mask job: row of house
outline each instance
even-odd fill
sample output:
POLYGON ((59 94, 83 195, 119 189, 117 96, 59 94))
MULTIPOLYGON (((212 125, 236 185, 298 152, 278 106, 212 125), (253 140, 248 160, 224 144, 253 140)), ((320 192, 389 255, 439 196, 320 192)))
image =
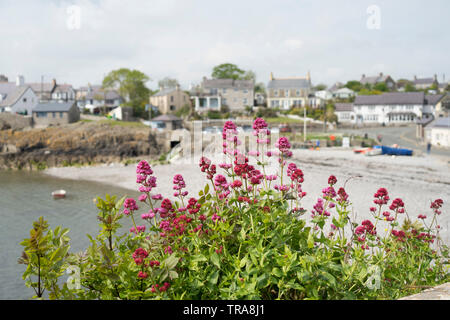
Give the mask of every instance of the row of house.
MULTIPOLYGON (((189 91, 182 91, 179 86, 172 88, 162 88, 150 98, 150 105, 157 109, 163 114, 173 113, 186 105, 192 107, 196 112, 219 111, 224 105, 231 111, 244 111, 248 107, 265 105, 269 108, 276 108, 286 110, 295 107, 309 106, 315 108, 322 108, 330 99, 353 99, 357 94, 351 89, 344 87, 344 84, 338 82, 326 90, 314 91, 309 71, 305 77, 275 77, 271 72, 265 93, 255 91, 254 82, 250 80, 216 79, 209 79, 205 77, 199 85, 191 87, 189 91)), ((360 81, 363 86, 374 86, 383 82, 389 91, 395 90, 404 91, 404 87, 397 84, 391 76, 381 73, 375 76, 362 75, 360 81)), ((439 84, 436 74, 433 78, 418 78, 414 75, 414 80, 411 81, 417 89, 425 89, 433 86, 446 88, 447 83, 439 84)))

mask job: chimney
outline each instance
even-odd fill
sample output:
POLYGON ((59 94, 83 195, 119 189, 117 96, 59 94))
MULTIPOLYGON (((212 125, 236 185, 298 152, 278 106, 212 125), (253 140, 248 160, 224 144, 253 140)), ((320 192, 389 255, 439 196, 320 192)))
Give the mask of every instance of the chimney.
POLYGON ((176 87, 176 91, 180 91, 180 86, 177 82, 176 87))
POLYGON ((53 88, 54 87, 56 86, 56 79, 52 79, 53 88))
POLYGON ((164 87, 163 86, 159 86, 159 90, 162 91, 163 91, 164 87))
POLYGON ((434 75, 434 80, 437 81, 437 74, 434 75))
POLYGON ((362 74, 362 79, 366 78, 365 77, 365 74, 362 74))
POLYGON ((414 80, 417 80, 417 76, 415 74, 414 76, 414 80))
POLYGON ((274 80, 274 77, 272 72, 270 72, 270 80, 274 80))
POLYGON ((16 78, 16 86, 23 86, 25 84, 24 77, 25 76, 19 75, 16 78))
POLYGON ((306 79, 309 81, 311 80, 310 73, 309 69, 307 73, 306 79))

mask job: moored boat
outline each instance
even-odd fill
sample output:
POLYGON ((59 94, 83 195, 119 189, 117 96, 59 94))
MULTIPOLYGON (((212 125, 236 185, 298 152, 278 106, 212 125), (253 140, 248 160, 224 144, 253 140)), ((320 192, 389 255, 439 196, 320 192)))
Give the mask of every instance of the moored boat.
POLYGON ((62 190, 57 190, 52 192, 52 195, 54 199, 64 198, 66 195, 66 191, 61 189, 62 190))

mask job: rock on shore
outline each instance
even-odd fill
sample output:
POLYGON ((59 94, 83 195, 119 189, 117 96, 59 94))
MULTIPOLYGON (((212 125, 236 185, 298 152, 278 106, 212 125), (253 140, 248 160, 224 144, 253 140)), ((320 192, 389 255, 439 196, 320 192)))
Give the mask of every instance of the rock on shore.
POLYGON ((59 166, 69 166, 75 164, 84 164, 118 162, 130 157, 147 156, 156 156, 160 154, 162 146, 158 144, 156 137, 145 127, 131 127, 107 124, 79 122, 78 123, 62 126, 20 131, 10 129, 0 131, 0 169, 30 169, 34 166, 48 167, 59 166))

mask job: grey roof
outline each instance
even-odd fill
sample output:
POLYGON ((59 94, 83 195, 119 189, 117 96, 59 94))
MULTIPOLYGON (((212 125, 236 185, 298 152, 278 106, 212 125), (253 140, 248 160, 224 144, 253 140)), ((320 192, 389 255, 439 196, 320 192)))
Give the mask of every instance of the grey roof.
POLYGON ((301 89, 310 88, 311 86, 310 81, 304 78, 284 78, 279 79, 276 79, 270 80, 267 86, 268 89, 301 89))
POLYGON ((182 121, 182 119, 173 115, 169 114, 164 114, 166 115, 161 115, 154 118, 149 121, 182 121))
POLYGON ((5 106, 10 106, 16 103, 20 98, 29 88, 28 86, 18 86, 20 87, 16 87, 15 90, 8 94, 6 98, 0 104, 0 106, 4 107, 5 106))
POLYGON ((62 103, 54 102, 48 102, 46 103, 40 103, 35 106, 32 111, 33 112, 67 112, 74 104, 74 102, 66 102, 62 103))
POLYGON ((384 82, 391 76, 387 75, 377 75, 379 76, 375 76, 363 77, 361 78, 360 83, 365 84, 367 83, 372 84, 376 84, 382 82, 384 82))
POLYGON ((426 95, 425 98, 426 101, 425 101, 427 105, 436 105, 441 100, 442 100, 445 95, 443 94, 434 94, 432 95, 426 95))
POLYGON ((335 106, 335 111, 339 112, 342 111, 353 111, 353 104, 351 103, 336 103, 335 106))
POLYGON ((162 90, 161 90, 152 96, 164 96, 169 94, 173 92, 174 91, 176 91, 176 88, 175 87, 171 87, 169 88, 165 88, 162 90))
POLYGON ((253 89, 254 87, 254 82, 251 80, 244 80, 224 79, 204 79, 202 83, 203 88, 227 88, 248 89, 253 89))
POLYGON ((54 88, 55 84, 52 82, 50 83, 28 83, 24 84, 30 86, 32 90, 36 93, 40 93, 42 87, 43 92, 51 92, 54 88))
POLYGON ((446 128, 450 129, 450 117, 440 117, 442 118, 437 118, 434 122, 432 126, 435 127, 446 128))
POLYGON ((56 89, 55 87, 54 92, 68 92, 72 90, 73 90, 72 85, 68 84, 57 84, 56 89))
POLYGON ((16 83, 14 82, 0 82, 0 94, 3 95, 7 95, 14 91, 16 88, 16 83))
POLYGON ((434 83, 435 79, 433 78, 417 78, 413 80, 413 83, 416 84, 430 84, 430 85, 434 83))
POLYGON ((86 98, 87 100, 92 99, 96 100, 98 97, 102 97, 102 99, 109 100, 119 99, 122 97, 114 90, 105 90, 107 91, 101 90, 98 90, 89 92, 86 94, 86 98))
POLYGON ((355 97, 354 105, 406 105, 410 104, 417 105, 423 105, 425 101, 425 96, 424 92, 391 92, 378 95, 359 95, 355 97))

